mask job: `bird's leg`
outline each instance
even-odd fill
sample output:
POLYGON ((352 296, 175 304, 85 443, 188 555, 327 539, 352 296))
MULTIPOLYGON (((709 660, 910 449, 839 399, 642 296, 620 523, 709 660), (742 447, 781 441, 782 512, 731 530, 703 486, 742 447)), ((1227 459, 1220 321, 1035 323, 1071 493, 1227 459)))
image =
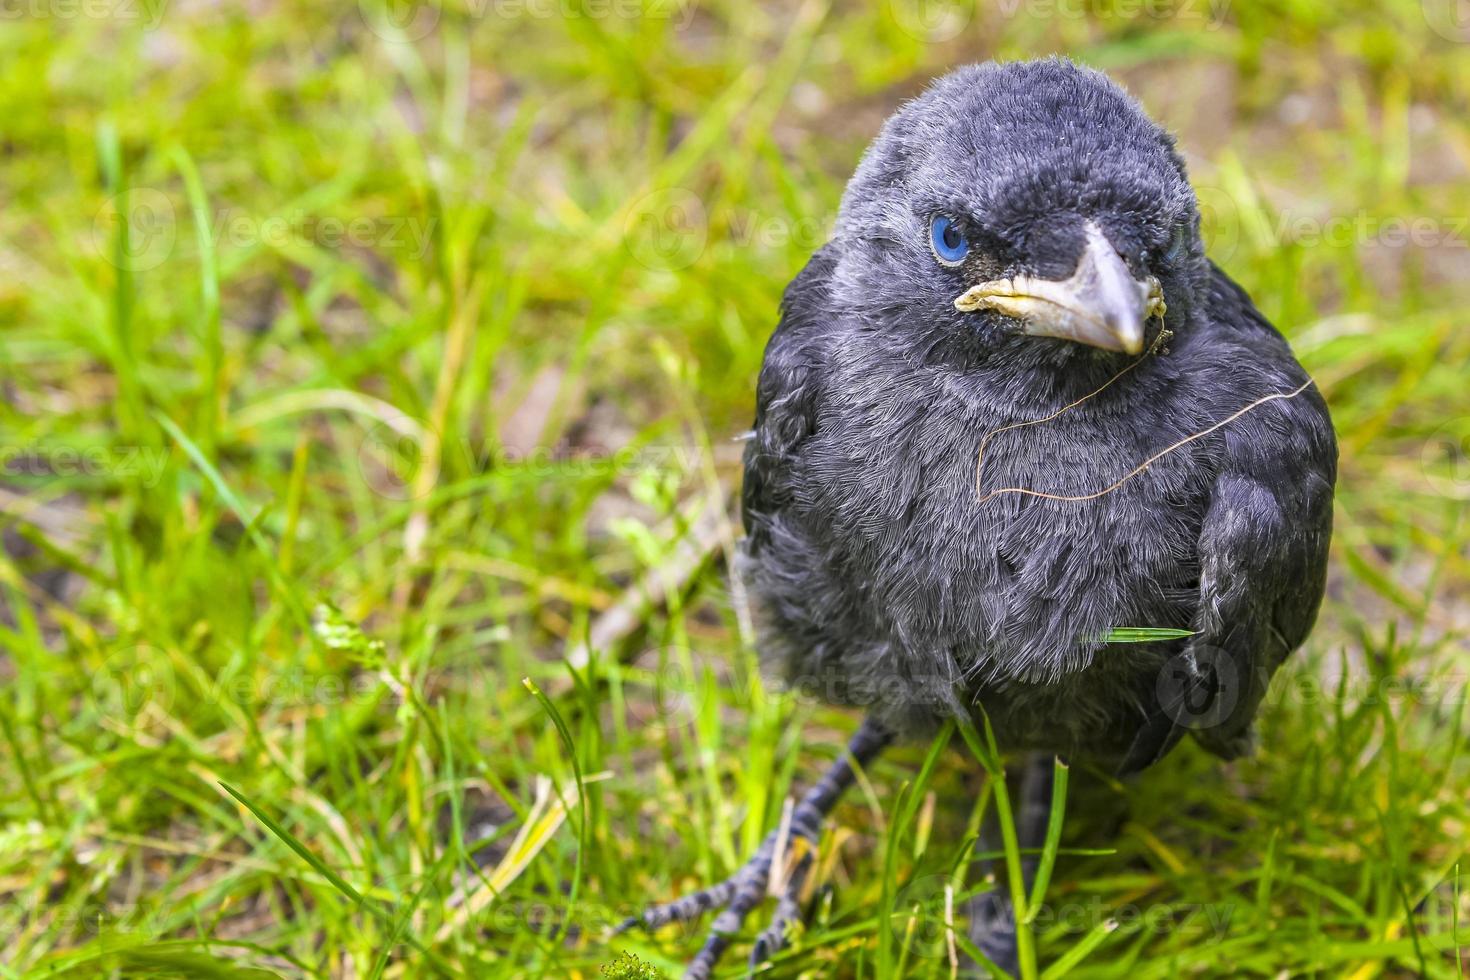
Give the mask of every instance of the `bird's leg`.
MULTIPOLYGON (((1016 926, 1009 888, 1002 883, 1003 875, 994 873, 996 884, 986 892, 975 897, 970 904, 970 932, 972 941, 993 963, 1014 976, 1018 971, 1016 926)), ((1044 842, 1051 807, 1053 783, 1053 756, 1043 753, 1032 753, 1024 760, 1020 780, 1019 800, 1015 815, 1018 844, 1022 850, 1038 851, 1044 842)), ((1040 855, 1033 853, 1022 856, 1022 870, 1025 886, 1029 889, 1035 877, 1040 855)), ((990 825, 982 836, 981 845, 985 850, 997 850, 994 837, 998 828, 988 819, 990 825)), ((997 861, 990 861, 991 870, 996 871, 997 861)))
POLYGON ((780 829, 770 832, 752 857, 729 878, 709 888, 648 909, 618 926, 617 933, 638 925, 649 931, 670 923, 690 921, 715 908, 722 908, 706 941, 684 974, 685 980, 705 980, 742 925, 747 914, 765 895, 779 842, 789 855, 793 841, 800 839, 807 845, 790 869, 771 924, 758 938, 751 957, 753 966, 778 951, 785 939, 787 929, 799 916, 799 896, 813 861, 814 848, 823 822, 842 793, 855 779, 854 765, 866 767, 892 739, 892 733, 869 718, 850 739, 846 755, 840 757, 794 807, 784 841, 780 829))

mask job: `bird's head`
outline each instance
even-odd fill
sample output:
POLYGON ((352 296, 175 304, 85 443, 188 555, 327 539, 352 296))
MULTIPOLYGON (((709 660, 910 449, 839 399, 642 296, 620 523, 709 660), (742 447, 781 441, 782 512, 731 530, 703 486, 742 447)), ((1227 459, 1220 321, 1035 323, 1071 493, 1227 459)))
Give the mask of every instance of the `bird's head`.
POLYGON ((1017 344, 1048 345, 1052 355, 1099 350, 1139 354, 1147 342, 1150 323, 1183 323, 1205 269, 1195 197, 1171 138, 1104 74, 1060 60, 967 66, 941 79, 894 115, 868 150, 845 193, 837 225, 838 260, 833 279, 834 301, 905 333, 916 344, 970 350, 1017 344))

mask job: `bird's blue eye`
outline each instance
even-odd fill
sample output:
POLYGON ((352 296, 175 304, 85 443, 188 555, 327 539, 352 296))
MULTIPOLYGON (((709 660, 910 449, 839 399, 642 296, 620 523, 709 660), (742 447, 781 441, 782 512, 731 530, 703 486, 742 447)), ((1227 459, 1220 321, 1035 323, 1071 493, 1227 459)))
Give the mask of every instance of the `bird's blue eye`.
POLYGON ((958 265, 966 256, 969 250, 969 243, 954 220, 946 216, 936 216, 931 223, 931 241, 932 247, 939 261, 947 265, 958 265))

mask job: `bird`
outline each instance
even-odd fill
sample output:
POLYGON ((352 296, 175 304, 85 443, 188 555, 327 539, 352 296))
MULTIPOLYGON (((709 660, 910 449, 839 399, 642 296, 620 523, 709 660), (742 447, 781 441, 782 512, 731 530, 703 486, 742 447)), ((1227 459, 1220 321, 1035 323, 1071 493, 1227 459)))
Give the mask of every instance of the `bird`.
MULTIPOLYGON (((757 382, 754 432, 746 445, 741 500, 745 534, 733 567, 752 599, 764 671, 864 714, 845 752, 727 881, 646 910, 623 925, 650 929, 719 912, 685 977, 707 978, 769 888, 773 865, 787 869, 772 919, 752 945, 753 966, 780 949, 797 921, 813 845, 840 794, 893 742, 930 737, 950 719, 984 719, 1022 779, 1021 847, 1037 847, 1047 817, 1054 760, 1079 761, 1127 776, 1153 765, 1187 736, 1226 761, 1254 748, 1253 720, 1273 673, 1312 629, 1325 587, 1338 449, 1327 404, 1283 337, 1240 286, 1206 256, 1197 197, 1173 137, 1108 75, 1063 58, 963 66, 940 78, 888 118, 847 184, 831 236, 787 287, 757 382), (1148 643, 1116 642, 1128 626, 1158 631, 1148 643)), ((1014 970, 1014 927, 1002 910, 979 947, 1014 970)))

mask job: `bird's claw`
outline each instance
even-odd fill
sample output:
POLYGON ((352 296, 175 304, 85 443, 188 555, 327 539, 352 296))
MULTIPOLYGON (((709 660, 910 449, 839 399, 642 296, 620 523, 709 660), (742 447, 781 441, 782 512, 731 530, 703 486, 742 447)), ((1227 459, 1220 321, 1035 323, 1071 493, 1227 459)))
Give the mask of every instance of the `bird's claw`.
POLYGON ((725 907, 730 901, 743 873, 749 868, 748 864, 738 872, 720 883, 666 903, 652 905, 640 913, 625 920, 613 930, 613 935, 619 935, 636 927, 650 932, 670 923, 692 921, 712 909, 725 907))
POLYGON ((784 947, 791 928, 801 922, 800 896, 813 862, 813 854, 809 849, 792 868, 786 882, 783 887, 770 922, 757 938, 751 952, 749 964, 752 969, 767 961, 784 947))
POLYGON ((800 918, 799 898, 814 861, 815 846, 823 823, 839 796, 855 779, 854 767, 869 764, 893 738, 892 732, 878 722, 868 718, 848 742, 848 755, 837 759, 783 819, 782 826, 768 835, 750 860, 730 878, 710 888, 663 905, 657 905, 621 924, 618 933, 637 925, 652 930, 668 923, 691 921, 710 909, 722 908, 705 943, 684 973, 686 980, 706 980, 744 922, 745 917, 765 895, 771 879, 775 854, 782 853, 785 872, 777 878, 779 889, 778 904, 772 922, 758 937, 752 955, 752 967, 770 957, 784 944, 789 927, 800 918))
MULTIPOLYGON (((714 909, 720 909, 704 944, 686 969, 683 980, 706 980, 743 925, 745 918, 766 895, 775 854, 783 829, 770 833, 755 854, 734 874, 718 884, 667 903, 655 905, 626 920, 615 929, 614 935, 635 927, 650 931, 675 922, 689 922, 714 909)), ((750 965, 756 967, 783 947, 790 927, 800 920, 800 895, 813 861, 814 841, 805 835, 787 835, 786 854, 796 860, 789 867, 771 922, 760 934, 752 950, 750 965)))

